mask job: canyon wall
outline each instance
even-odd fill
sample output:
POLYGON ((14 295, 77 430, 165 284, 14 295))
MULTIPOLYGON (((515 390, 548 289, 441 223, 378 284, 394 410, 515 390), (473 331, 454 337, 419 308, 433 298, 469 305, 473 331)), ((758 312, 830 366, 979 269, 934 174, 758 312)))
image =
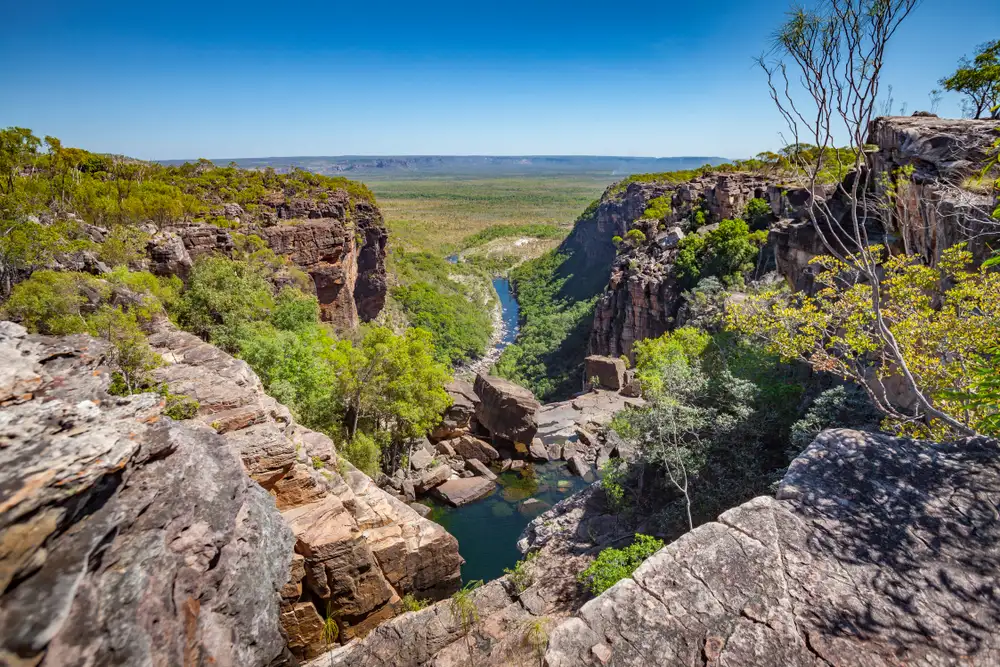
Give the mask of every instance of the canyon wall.
MULTIPOLYGON (((375 204, 366 200, 353 199, 343 189, 326 192, 326 198, 285 196, 280 193, 271 193, 251 215, 237 204, 225 204, 219 212, 238 225, 239 234, 256 234, 277 254, 288 259, 309 275, 320 304, 322 318, 342 328, 353 328, 360 322, 373 320, 384 307, 387 291, 385 258, 388 235, 381 212, 375 204)), ((160 275, 178 275, 186 279, 195 259, 215 253, 230 255, 236 246, 230 229, 207 224, 181 225, 167 226, 155 234, 148 244, 149 270, 160 275)))
POLYGON ((104 342, 84 336, 57 338, 29 336, 17 325, 0 322, 0 604, 0 663, 16 665, 154 664, 264 665, 315 656, 328 649, 327 617, 336 623, 334 643, 360 636, 400 611, 403 594, 434 600, 446 597, 460 586, 460 557, 456 540, 437 524, 423 518, 337 456, 331 439, 296 424, 287 408, 268 396, 249 366, 163 320, 148 339, 163 361, 154 378, 174 392, 199 401, 196 417, 178 422, 166 417, 161 395, 109 396, 104 342))
MULTIPOLYGON (((610 356, 631 355, 635 341, 659 336, 675 327, 683 300, 673 269, 679 228, 697 206, 705 212, 706 230, 721 219, 740 217, 750 198, 762 198, 772 206, 768 248, 778 272, 794 290, 811 289, 816 267, 808 262, 817 255, 828 253, 807 212, 813 194, 807 189, 777 177, 766 177, 748 173, 707 174, 682 183, 631 183, 626 190, 629 205, 623 206, 612 187, 599 205, 617 213, 613 226, 593 227, 584 240, 594 247, 603 248, 605 234, 623 235, 627 229, 641 229, 649 242, 635 249, 626 249, 611 261, 608 284, 597 303, 590 341, 590 353, 610 356), (653 220, 640 219, 646 204, 656 196, 670 196, 673 210, 665 219, 653 220)), ((871 239, 886 243, 896 251, 920 255, 930 262, 936 261, 943 249, 967 239, 978 261, 989 255, 989 242, 997 240, 996 223, 989 218, 996 204, 995 195, 968 182, 986 163, 1000 126, 998 121, 947 120, 925 116, 879 118, 871 124, 869 142, 878 148, 869 154, 864 195, 871 204, 864 223, 871 239)), ((850 228, 850 209, 842 192, 831 184, 815 194, 824 198, 835 219, 850 228)), ((843 184, 849 190, 853 173, 843 184)), ((770 262, 769 258, 761 257, 762 266, 770 262)))

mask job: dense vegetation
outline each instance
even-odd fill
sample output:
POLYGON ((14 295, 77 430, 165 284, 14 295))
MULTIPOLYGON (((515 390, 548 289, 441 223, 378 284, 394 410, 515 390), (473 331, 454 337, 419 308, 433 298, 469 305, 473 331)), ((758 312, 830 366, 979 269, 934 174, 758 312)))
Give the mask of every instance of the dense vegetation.
MULTIPOLYGON (((143 264, 149 232, 169 223, 200 221, 233 228, 274 215, 273 204, 293 197, 323 201, 346 192, 347 215, 358 201, 374 201, 371 192, 359 183, 297 171, 286 174, 215 166, 205 161, 169 167, 65 147, 52 136, 42 141, 23 128, 0 130, 0 292, 7 295, 1 315, 23 323, 30 331, 54 334, 89 333, 109 341, 108 362, 113 371, 112 392, 123 394, 155 390, 166 394, 169 416, 191 418, 198 410, 196 403, 174 395, 154 382, 159 359, 146 340, 146 333, 164 317, 250 363, 269 393, 287 405, 302 424, 331 435, 343 456, 373 475, 383 460, 388 467, 398 463, 410 439, 425 433, 450 401, 443 387, 451 378, 446 364, 440 363, 483 343, 449 339, 449 332, 488 336, 488 317, 462 319, 454 309, 423 322, 431 331, 415 327, 400 335, 385 327, 366 326, 352 338, 339 338, 320 320, 310 278, 270 250, 259 237, 232 231, 233 252, 197 259, 185 286, 177 277, 163 278, 131 268, 143 264), (114 269, 107 273, 51 270, 82 263, 92 256, 114 269), (443 351, 435 351, 433 338, 443 341, 443 351)), ((419 283, 404 299, 434 314, 435 304, 422 300, 419 283)), ((423 275, 440 275, 440 266, 413 261, 423 275)))
POLYGON ((704 278, 712 276, 719 278, 725 285, 730 286, 743 283, 744 276, 755 268, 760 251, 767 238, 767 231, 751 232, 747 223, 740 219, 721 221, 717 228, 707 232, 690 234, 679 241, 674 267, 679 280, 684 287, 692 287, 704 278))
POLYGON ((583 381, 578 372, 588 340, 595 297, 581 299, 579 294, 566 289, 577 284, 571 271, 575 264, 566 256, 553 251, 510 272, 521 310, 521 330, 516 342, 505 349, 494 370, 498 374, 531 389, 536 396, 543 400, 565 396, 580 390, 583 381))
POLYGON ((636 534, 633 543, 623 549, 613 548, 604 549, 598 556, 577 578, 585 584, 593 595, 599 595, 619 581, 631 576, 643 561, 664 546, 662 540, 646 535, 636 534))

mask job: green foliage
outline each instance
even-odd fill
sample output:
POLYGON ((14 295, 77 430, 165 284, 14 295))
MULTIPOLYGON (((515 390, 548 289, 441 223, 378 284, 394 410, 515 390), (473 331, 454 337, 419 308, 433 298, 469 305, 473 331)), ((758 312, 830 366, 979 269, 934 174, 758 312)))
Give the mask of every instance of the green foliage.
POLYGON ((380 470, 381 456, 381 448, 374 438, 359 431, 350 439, 341 445, 339 451, 341 455, 359 470, 373 478, 377 477, 380 470))
POLYGON ((877 430, 883 416, 877 409, 863 390, 853 385, 841 385, 822 392, 811 404, 804 417, 791 426, 791 452, 793 456, 805 449, 822 430, 833 427, 877 430))
POLYGON ((642 215, 642 219, 655 219, 659 220, 668 217, 672 212, 671 196, 661 196, 649 200, 645 209, 642 215))
POLYGON ((600 485, 606 496, 609 506, 614 512, 619 513, 627 510, 629 506, 625 485, 629 472, 629 465, 622 458, 610 458, 601 468, 601 476, 600 485))
POLYGON ((454 618, 462 628, 464 632, 468 633, 480 620, 479 612, 472 597, 473 591, 483 585, 483 580, 476 580, 468 583, 462 588, 451 596, 451 612, 454 618))
POLYGON ((960 60, 958 69, 951 76, 941 79, 940 84, 947 90, 960 93, 965 96, 964 109, 968 117, 1000 119, 1000 40, 995 40, 979 46, 972 62, 964 57, 960 60))
MULTIPOLYGON (((961 244, 944 250, 934 267, 925 266, 915 256, 889 255, 877 246, 870 248, 873 257, 881 263, 880 308, 882 320, 917 386, 938 411, 971 428, 986 416, 960 398, 970 391, 972 377, 968 370, 988 362, 1000 339, 1000 274, 987 268, 973 269, 971 253, 961 244)), ((793 295, 767 291, 752 296, 726 314, 732 329, 763 341, 771 353, 810 364, 815 370, 829 372, 862 385, 897 375, 896 354, 887 349, 873 303, 871 286, 856 280, 858 257, 842 261, 820 256, 812 261, 823 269, 815 279, 820 288, 813 294, 800 293, 793 295)), ((925 437, 944 438, 954 435, 952 425, 939 418, 918 421, 883 402, 879 406, 903 432, 925 437)))
POLYGON ((113 394, 127 395, 146 390, 152 385, 152 371, 162 363, 147 342, 134 311, 124 311, 119 307, 115 307, 105 304, 88 317, 88 325, 91 333, 108 341, 110 345, 106 355, 106 361, 113 371, 113 379, 109 392, 113 394))
POLYGON ((694 287, 700 279, 711 276, 717 277, 726 285, 742 284, 743 277, 754 269, 760 250, 767 238, 767 231, 750 232, 748 224, 742 220, 722 220, 717 228, 704 234, 697 233, 688 235, 679 242, 677 258, 674 265, 679 279, 687 287, 694 287))
POLYGON ((624 549, 610 548, 604 549, 598 556, 596 560, 578 575, 578 580, 586 585, 592 594, 599 595, 621 580, 630 577, 640 565, 644 561, 663 547, 663 541, 647 535, 636 534, 633 543, 624 549))
POLYGON ((481 356, 486 350, 492 331, 492 321, 487 307, 463 284, 452 278, 453 267, 442 258, 426 253, 407 253, 398 251, 392 254, 392 268, 402 284, 392 290, 392 296, 399 303, 411 325, 425 329, 431 333, 437 359, 448 364, 458 364, 481 356))
POLYGON ((236 261, 221 257, 206 257, 198 260, 193 267, 188 285, 179 305, 178 319, 185 328, 230 351, 236 351, 239 337, 238 328, 251 323, 265 320, 274 306, 273 290, 261 265, 250 260, 236 261))
POLYGON ((429 600, 416 598, 412 593, 406 593, 401 600, 401 605, 404 612, 410 612, 419 611, 429 606, 430 602, 429 600))
POLYGON ((157 390, 165 400, 164 414, 169 417, 175 420, 193 419, 197 414, 200 407, 200 402, 187 395, 181 394, 175 394, 169 391, 167 385, 161 385, 157 390))
POLYGON ((638 229, 631 229, 626 233, 625 242, 632 247, 637 247, 645 243, 647 239, 645 233, 638 229))
MULTIPOLYGON (((595 297, 589 293, 588 280, 574 280, 575 262, 568 257, 553 251, 523 264, 512 271, 511 276, 520 306, 521 326, 517 341, 505 349, 494 369, 495 373, 529 388, 541 401, 578 392, 582 379, 580 373, 588 339, 595 297)), ((585 272, 587 267, 578 267, 585 272)))
POLYGON ((538 552, 532 552, 526 555, 524 559, 518 561, 513 569, 507 568, 503 570, 514 590, 516 595, 519 595, 532 585, 534 581, 531 571, 530 564, 534 559, 538 557, 538 552))
POLYGON ((30 279, 15 286, 3 308, 3 316, 21 323, 29 332, 56 335, 62 335, 87 332, 88 326, 82 309, 89 302, 83 292, 90 290, 107 293, 106 287, 97 279, 87 274, 72 272, 58 272, 45 270, 35 272, 30 279))
POLYGON ((126 225, 114 225, 104 242, 100 245, 98 256, 100 260, 112 267, 125 266, 136 263, 145 257, 146 244, 149 236, 134 227, 126 225))
POLYGON ((749 224, 750 228, 755 230, 766 229, 773 217, 771 206, 766 200, 759 198, 753 198, 747 204, 744 210, 743 219, 749 224))
POLYGON ((615 247, 620 247, 624 241, 624 240, 621 236, 617 235, 616 235, 612 237, 612 242, 615 247))
POLYGON ((977 432, 994 437, 1000 436, 1000 345, 986 350, 985 357, 973 365, 970 370, 969 386, 967 390, 948 393, 948 397, 960 402, 968 412, 976 415, 975 428, 977 432))
POLYGON ((92 244, 89 240, 80 237, 79 226, 73 221, 64 220, 45 225, 28 219, 15 220, 0 220, 0 294, 8 292, 12 287, 14 280, 36 269, 49 265, 58 257, 91 248, 92 244))

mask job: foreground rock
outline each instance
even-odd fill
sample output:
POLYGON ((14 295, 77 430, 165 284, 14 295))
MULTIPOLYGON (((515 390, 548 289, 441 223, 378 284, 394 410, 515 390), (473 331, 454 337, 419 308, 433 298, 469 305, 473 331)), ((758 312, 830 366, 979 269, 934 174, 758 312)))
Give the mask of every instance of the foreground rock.
POLYGON ((541 406, 530 391, 508 380, 493 376, 478 374, 473 388, 480 401, 476 408, 476 417, 479 423, 495 437, 514 443, 526 444, 531 442, 537 431, 537 412, 541 406))
POLYGON ((21 327, 0 323, 0 516, 0 664, 57 666, 182 664, 267 665, 282 655, 285 643, 279 628, 279 592, 289 578, 293 539, 268 494, 246 477, 236 452, 209 427, 195 422, 175 422, 162 416, 163 400, 153 393, 118 399, 105 393, 111 378, 102 364, 104 344, 82 335, 59 339, 25 335, 21 327))
MULTIPOLYGON (((241 458, 247 474, 272 494, 295 535, 295 553, 302 557, 298 579, 293 568, 291 579, 296 585, 283 591, 281 619, 294 655, 304 660, 328 649, 323 634, 323 620, 329 612, 338 624, 340 642, 367 632, 399 611, 399 598, 409 592, 422 599, 441 599, 460 587, 460 558, 456 540, 436 523, 423 518, 408 505, 378 488, 370 478, 337 458, 330 438, 296 425, 287 409, 265 394, 259 379, 243 361, 237 360, 192 335, 174 330, 165 324, 148 339, 166 363, 156 371, 158 380, 167 384, 174 393, 189 395, 201 403, 196 420, 212 426, 241 458)), ((440 484, 452 474, 447 465, 423 470, 419 479, 440 484)))
POLYGON ((544 663, 553 667, 584 665, 939 665, 944 664, 995 665, 1000 661, 1000 640, 995 631, 1000 615, 995 586, 1000 572, 1000 442, 981 439, 946 445, 838 430, 824 432, 791 466, 775 498, 759 497, 690 532, 651 557, 635 573, 590 602, 552 632, 544 663))

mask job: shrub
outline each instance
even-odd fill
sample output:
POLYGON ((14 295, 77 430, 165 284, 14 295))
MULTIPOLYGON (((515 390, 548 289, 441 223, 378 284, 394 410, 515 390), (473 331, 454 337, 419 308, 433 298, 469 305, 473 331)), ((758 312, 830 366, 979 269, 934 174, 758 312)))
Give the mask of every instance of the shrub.
POLYGON ((838 427, 861 429, 878 429, 882 416, 864 391, 859 387, 852 385, 842 385, 824 391, 812 402, 804 417, 791 426, 791 456, 796 456, 810 444, 821 431, 827 428, 838 427))
POLYGON ((209 257, 198 260, 193 267, 187 289, 183 295, 179 307, 179 320, 185 328, 230 351, 236 351, 238 344, 237 328, 242 325, 265 320, 274 306, 273 290, 260 266, 250 261, 236 261, 218 257, 209 257))
POLYGON ((614 512, 619 513, 628 509, 629 503, 625 495, 625 483, 628 477, 629 469, 628 463, 619 458, 610 458, 601 468, 601 478, 600 485, 606 496, 609 506, 614 512))
POLYGON ((759 198, 752 198, 747 204, 744 210, 743 219, 748 222, 752 229, 762 229, 766 228, 773 217, 771 206, 766 200, 759 198))
POLYGON ((200 408, 200 402, 187 395, 171 393, 165 385, 161 385, 159 392, 164 398, 166 404, 163 412, 167 416, 175 420, 183 420, 195 418, 200 408))
POLYGON ((529 565, 538 556, 538 552, 531 552, 523 559, 518 561, 513 569, 507 568, 503 570, 509 581, 514 589, 516 595, 519 595, 532 585, 533 581, 533 577, 529 565))
POLYGON ((410 612, 419 611, 429 606, 430 602, 429 600, 416 598, 412 593, 406 593, 401 600, 401 605, 404 612, 410 612))
POLYGON ((374 438, 358 430, 352 439, 340 445, 339 451, 342 456, 359 470, 373 478, 377 477, 380 469, 381 455, 381 449, 374 438))
POLYGON ((646 535, 636 534, 633 543, 624 549, 610 548, 605 549, 598 555, 597 559, 578 575, 578 581, 585 584, 592 594, 599 595, 621 580, 631 576, 642 562, 662 548, 663 544, 662 540, 646 535))
POLYGON ((108 292, 106 285, 92 276, 82 273, 45 270, 35 272, 29 279, 15 286, 3 308, 3 316, 19 322, 31 332, 54 335, 63 335, 86 332, 89 327, 83 313, 84 306, 89 303, 86 294, 107 296, 108 292))
POLYGON ((700 279, 711 276, 717 277, 727 286, 741 283, 745 274, 753 270, 762 245, 766 242, 767 232, 750 232, 747 222, 738 219, 722 221, 717 228, 705 234, 689 234, 678 243, 678 253, 674 265, 678 277, 683 285, 689 288, 695 286, 700 279))
POLYGON ((638 229, 631 229, 626 233, 625 240, 631 247, 637 247, 646 242, 647 238, 644 232, 638 229))
POLYGON ((87 319, 92 334, 102 337, 111 344, 105 358, 113 371, 112 382, 109 392, 118 395, 127 395, 146 390, 152 383, 151 372, 163 362, 153 351, 139 325, 134 312, 124 312, 120 307, 105 305, 87 319))
POLYGON ((668 196, 661 196, 651 199, 648 203, 642 215, 642 219, 663 219, 669 216, 672 212, 671 198, 668 196))
POLYGON ((149 236, 132 225, 119 224, 112 227, 106 239, 100 246, 98 253, 99 259, 113 268, 137 263, 145 257, 146 244, 149 236))

